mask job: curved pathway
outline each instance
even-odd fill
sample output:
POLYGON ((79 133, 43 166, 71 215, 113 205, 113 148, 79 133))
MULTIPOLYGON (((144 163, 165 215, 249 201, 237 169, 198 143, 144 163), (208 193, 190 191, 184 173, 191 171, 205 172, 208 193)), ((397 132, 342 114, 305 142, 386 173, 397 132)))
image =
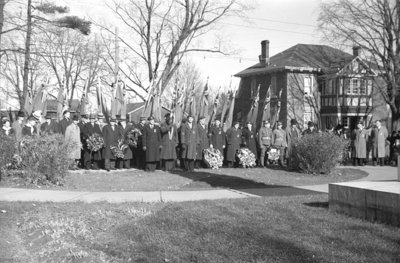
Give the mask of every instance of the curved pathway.
MULTIPOLYGON (((164 191, 142 192, 86 192, 68 191, 46 190, 11 188, 0 188, 0 201, 48 202, 109 202, 113 203, 134 202, 169 202, 192 201, 205 200, 228 199, 267 196, 279 196, 302 195, 321 193, 328 193, 328 183, 322 185, 300 186, 272 187, 257 189, 241 189, 237 190, 229 189, 202 190, 194 191, 164 191)), ((397 180, 397 168, 393 167, 380 167, 367 166, 363 167, 356 167, 370 174, 366 177, 358 180, 362 181, 368 181, 397 180)))

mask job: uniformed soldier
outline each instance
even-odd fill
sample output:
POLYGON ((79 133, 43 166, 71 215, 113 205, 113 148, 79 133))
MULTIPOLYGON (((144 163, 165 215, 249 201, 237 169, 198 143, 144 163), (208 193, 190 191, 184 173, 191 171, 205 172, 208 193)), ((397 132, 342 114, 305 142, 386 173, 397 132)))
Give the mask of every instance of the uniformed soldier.
POLYGON ((224 151, 226 143, 225 138, 225 134, 222 129, 220 120, 216 119, 218 120, 215 120, 215 125, 211 126, 211 127, 209 130, 210 144, 211 142, 210 147, 212 147, 217 149, 222 153, 220 154, 224 154, 224 151))
POLYGON ((272 144, 272 138, 273 136, 271 126, 269 121, 266 119, 263 123, 263 127, 260 128, 258 135, 258 140, 260 147, 260 166, 262 167, 266 167, 265 165, 265 161, 266 153, 270 148, 272 144))
POLYGON ((286 132, 282 129, 282 124, 281 122, 277 122, 277 127, 273 132, 273 146, 277 147, 278 148, 280 152, 280 156, 279 163, 281 167, 284 166, 284 162, 285 150, 287 146, 286 136, 286 132))

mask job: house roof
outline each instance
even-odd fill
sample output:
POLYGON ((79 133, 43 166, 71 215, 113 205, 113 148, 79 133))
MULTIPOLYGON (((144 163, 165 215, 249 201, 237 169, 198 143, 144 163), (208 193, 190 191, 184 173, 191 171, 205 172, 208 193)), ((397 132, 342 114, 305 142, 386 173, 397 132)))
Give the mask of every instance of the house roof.
POLYGON ((334 71, 348 63, 354 58, 353 55, 331 47, 326 45, 298 44, 277 54, 269 58, 269 62, 265 65, 258 63, 236 74, 237 77, 243 77, 249 75, 254 75, 274 71, 294 69, 300 69, 319 72, 321 71, 326 73, 330 71, 334 71))

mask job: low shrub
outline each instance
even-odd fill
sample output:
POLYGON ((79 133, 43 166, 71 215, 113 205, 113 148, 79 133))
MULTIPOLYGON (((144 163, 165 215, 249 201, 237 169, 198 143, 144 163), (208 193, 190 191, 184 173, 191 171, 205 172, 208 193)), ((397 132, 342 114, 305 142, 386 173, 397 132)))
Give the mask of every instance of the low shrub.
POLYGON ((12 165, 14 156, 16 151, 14 138, 5 135, 1 133, 0 134, 0 181, 2 178, 2 176, 6 174, 6 170, 12 165))
POLYGON ((25 171, 23 176, 29 181, 34 184, 46 184, 50 183, 58 185, 62 185, 64 182, 64 177, 66 176, 68 169, 74 162, 74 160, 70 158, 68 153, 71 151, 73 146, 64 140, 64 136, 57 134, 52 135, 47 135, 39 137, 24 137, 21 142, 19 149, 19 153, 22 160, 22 166, 25 171))
POLYGON ((312 174, 322 174, 320 173, 328 174, 337 164, 343 160, 345 151, 348 148, 349 142, 343 138, 327 133, 318 133, 316 134, 312 134, 306 135, 294 142, 293 149, 290 156, 290 161, 292 168, 297 169, 302 172, 312 174))

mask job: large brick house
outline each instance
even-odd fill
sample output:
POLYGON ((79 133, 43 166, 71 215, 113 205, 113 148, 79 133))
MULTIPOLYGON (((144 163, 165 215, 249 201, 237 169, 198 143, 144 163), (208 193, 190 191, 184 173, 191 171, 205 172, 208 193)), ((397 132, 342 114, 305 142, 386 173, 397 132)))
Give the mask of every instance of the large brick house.
POLYGON ((379 89, 383 87, 376 71, 372 69, 371 65, 360 58, 358 47, 353 48, 353 54, 349 54, 340 50, 324 45, 318 45, 298 44, 269 58, 269 41, 265 40, 261 42, 261 53, 258 63, 236 74, 241 80, 235 103, 234 118, 237 120, 246 121, 252 106, 252 100, 258 92, 259 102, 258 112, 256 120, 258 127, 263 119, 279 120, 287 126, 294 117, 301 126, 310 121, 316 122, 323 130, 327 125, 335 126, 340 123, 353 130, 358 120, 364 120, 368 126, 373 119, 380 119, 387 120, 388 116, 387 108, 379 89), (268 94, 270 103, 265 103, 268 94))

